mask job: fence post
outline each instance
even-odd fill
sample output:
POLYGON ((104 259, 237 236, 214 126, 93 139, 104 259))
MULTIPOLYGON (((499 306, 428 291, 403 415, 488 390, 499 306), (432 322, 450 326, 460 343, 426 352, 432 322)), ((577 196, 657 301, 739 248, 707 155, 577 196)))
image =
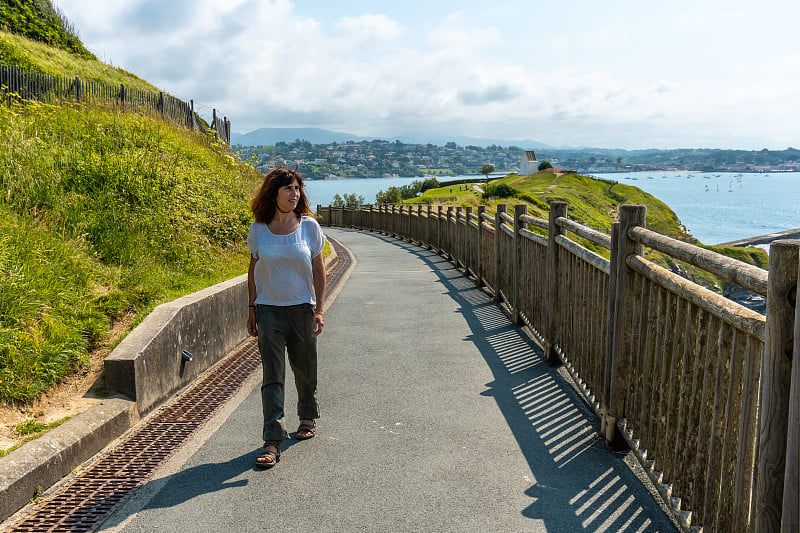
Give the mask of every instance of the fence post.
POLYGON ((512 320, 516 326, 522 325, 522 321, 520 313, 520 296, 522 288, 520 283, 521 277, 522 249, 522 238, 520 232, 521 229, 525 229, 526 224, 520 220, 520 217, 527 214, 527 205, 515 205, 514 212, 514 238, 513 259, 512 266, 513 270, 512 279, 512 288, 513 292, 512 301, 512 320))
POLYGON ((616 248, 616 264, 611 264, 611 269, 616 271, 616 290, 614 294, 613 340, 610 365, 608 406, 604 407, 601 427, 606 440, 613 449, 621 449, 625 447, 624 439, 616 429, 616 420, 625 416, 625 403, 628 379, 630 375, 630 359, 634 354, 630 353, 633 316, 633 271, 627 266, 626 258, 630 255, 642 253, 643 247, 629 237, 629 228, 636 226, 644 226, 646 218, 646 207, 638 205, 622 205, 620 209, 620 217, 617 241, 611 245, 616 248))
POLYGON ((557 217, 567 217, 567 202, 553 202, 550 206, 549 216, 547 262, 547 287, 546 330, 544 352, 545 362, 550 365, 557 365, 559 358, 555 351, 555 347, 561 327, 560 326, 561 313, 559 301, 559 260, 558 246, 554 238, 565 233, 555 222, 557 217))
MULTIPOLYGON (((787 435, 787 450, 784 485, 784 493, 782 517, 782 531, 800 531, 800 509, 797 495, 800 491, 800 364, 792 364, 787 435)), ((795 302, 794 341, 792 362, 796 357, 800 363, 800 308, 797 304, 797 289, 800 284, 800 259, 798 259, 798 266, 795 284, 795 302)))
POLYGON ((421 229, 422 219, 422 204, 417 204, 416 209, 416 217, 413 222, 413 242, 419 246, 424 246, 421 229))
POLYGON ((620 238, 620 223, 617 221, 612 224, 611 235, 610 260, 610 269, 608 293, 608 303, 607 330, 606 357, 604 373, 604 392, 603 397, 607 403, 610 394, 612 367, 612 355, 614 347, 614 342, 613 338, 615 326, 616 306, 616 301, 615 297, 617 284, 617 272, 616 267, 618 260, 618 255, 617 244, 620 238))
POLYGON ((457 269, 459 268, 459 262, 463 267, 463 250, 461 250, 461 243, 463 242, 461 225, 460 223, 460 219, 463 213, 463 206, 457 206, 455 210, 455 227, 454 242, 451 246, 454 252, 454 262, 457 269))
POLYGON ((501 252, 502 248, 501 244, 503 219, 500 215, 507 212, 507 204, 498 204, 496 208, 495 223, 495 283, 494 300, 498 302, 502 302, 501 287, 501 269, 502 261, 501 252))
POLYGON ((75 78, 76 98, 77 102, 81 102, 81 82, 80 78, 76 76, 75 78))
MULTIPOLYGON (((756 492, 756 515, 755 532, 779 531, 781 527, 787 448, 787 434, 792 367, 793 336, 795 327, 799 241, 777 240, 770 244, 770 265, 768 277, 766 331, 761 373, 761 409, 759 419, 759 451, 758 478, 756 492)), ((797 492, 785 496, 797 500, 797 492)), ((797 449, 790 451, 796 454, 797 449)))
POLYGON ((217 119, 216 108, 212 109, 212 121, 211 125, 213 130, 214 130, 215 135, 215 139, 218 139, 219 135, 218 134, 218 130, 217 119))
POLYGON ((426 210, 425 232, 426 242, 426 248, 430 250, 434 249, 433 245, 432 228, 432 222, 433 206, 430 204, 428 204, 426 210))
MULTIPOLYGON (((444 234, 446 241, 446 246, 445 257, 452 262, 454 260, 455 256, 453 248, 452 226, 451 221, 453 217, 454 207, 452 206, 447 206, 447 210, 445 224, 445 229, 444 234)), ((457 268, 457 261, 456 266, 457 268)))
POLYGON ((404 240, 404 229, 403 208, 403 204, 399 204, 397 210, 397 231, 395 237, 400 240, 404 240))
POLYGON ((473 206, 465 206, 465 223, 463 245, 463 252, 466 274, 469 275, 470 269, 472 267, 474 271, 474 266, 472 263, 472 255, 470 252, 470 237, 471 233, 470 226, 473 213, 473 206))
POLYGON ((439 205, 437 208, 437 221, 436 228, 437 234, 437 246, 436 248, 439 254, 442 254, 442 243, 441 245, 442 237, 442 224, 443 210, 443 206, 439 205))
POLYGON ((478 279, 478 286, 485 286, 484 280, 482 260, 483 238, 483 230, 482 226, 483 222, 483 216, 486 210, 486 205, 481 205, 477 207, 478 226, 477 237, 477 256, 476 275, 478 279))

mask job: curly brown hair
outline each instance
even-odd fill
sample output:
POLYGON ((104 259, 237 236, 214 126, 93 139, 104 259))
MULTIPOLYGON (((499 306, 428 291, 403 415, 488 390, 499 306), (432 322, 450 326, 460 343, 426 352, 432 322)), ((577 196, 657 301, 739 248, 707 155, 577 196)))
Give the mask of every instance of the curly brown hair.
POLYGON ((262 185, 251 200, 251 210, 257 222, 268 224, 274 218, 277 207, 277 196, 279 188, 289 185, 296 180, 300 188, 300 197, 294 211, 298 219, 304 215, 313 215, 305 193, 302 175, 297 171, 284 166, 280 166, 273 169, 266 175, 262 185))

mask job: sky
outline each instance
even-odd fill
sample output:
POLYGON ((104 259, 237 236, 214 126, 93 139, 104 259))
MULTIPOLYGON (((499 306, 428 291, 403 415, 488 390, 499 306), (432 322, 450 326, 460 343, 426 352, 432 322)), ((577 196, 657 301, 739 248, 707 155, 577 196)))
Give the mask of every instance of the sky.
POLYGON ((231 121, 232 132, 245 133, 263 127, 317 127, 360 136, 390 139, 427 134, 538 141, 553 146, 584 146, 631 149, 711 148, 756 150, 800 147, 800 0, 675 0, 668 2, 573 0, 559 2, 532 0, 294 0, 53 0, 77 30, 86 47, 105 62, 132 72, 181 100, 194 99, 196 108, 207 119, 214 108, 231 121))

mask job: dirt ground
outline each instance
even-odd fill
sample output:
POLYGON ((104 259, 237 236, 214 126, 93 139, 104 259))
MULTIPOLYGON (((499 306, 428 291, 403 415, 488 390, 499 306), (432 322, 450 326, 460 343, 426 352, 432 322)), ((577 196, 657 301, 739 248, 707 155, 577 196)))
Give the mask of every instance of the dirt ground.
POLYGON ((30 420, 44 424, 51 423, 80 414, 102 400, 97 391, 103 391, 102 375, 103 361, 117 343, 128 331, 133 317, 127 316, 113 324, 109 335, 102 346, 98 346, 90 355, 89 369, 69 376, 53 387, 40 399, 30 404, 20 405, 0 404, 0 449, 7 450, 23 441, 24 437, 15 433, 15 427, 30 420))
POLYGON ((16 426, 32 419, 39 423, 48 424, 69 417, 75 416, 100 401, 91 390, 100 376, 102 368, 102 358, 98 361, 92 361, 91 370, 82 374, 69 377, 54 387, 44 396, 34 403, 25 405, 0 405, 0 449, 7 449, 21 442, 22 437, 16 434, 14 430, 16 426))

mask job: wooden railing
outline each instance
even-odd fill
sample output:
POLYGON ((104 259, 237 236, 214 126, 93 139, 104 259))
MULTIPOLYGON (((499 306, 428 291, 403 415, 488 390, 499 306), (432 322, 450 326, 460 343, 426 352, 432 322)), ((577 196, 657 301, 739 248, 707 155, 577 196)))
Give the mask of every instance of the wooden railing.
POLYGON ((610 236, 568 220, 566 203, 552 202, 548 220, 527 216, 527 206, 515 205, 513 215, 501 204, 493 218, 483 208, 388 205, 356 209, 319 207, 317 213, 323 224, 380 232, 427 246, 446 256, 494 294, 518 325, 526 324, 542 346, 547 363, 565 365, 586 400, 600 418, 602 431, 610 446, 632 449, 684 531, 800 531, 800 365, 792 365, 793 354, 800 360, 800 314, 795 306, 800 266, 800 241, 776 241, 770 246, 770 272, 647 230, 644 206, 623 205, 610 236), (690 264, 767 297, 767 315, 756 313, 647 260, 644 248, 690 264), (607 259, 579 243, 609 251, 607 259))
MULTIPOLYGON (((123 110, 152 113, 174 123, 196 131, 203 131, 202 121, 194 110, 194 101, 186 102, 161 92, 145 91, 120 84, 116 85, 73 77, 53 75, 38 71, 20 68, 14 65, 0 65, 0 97, 6 100, 31 100, 58 105, 68 102, 113 105, 123 110)), ((224 117, 219 117, 214 108, 211 126, 216 139, 230 145, 230 122, 224 117)))

